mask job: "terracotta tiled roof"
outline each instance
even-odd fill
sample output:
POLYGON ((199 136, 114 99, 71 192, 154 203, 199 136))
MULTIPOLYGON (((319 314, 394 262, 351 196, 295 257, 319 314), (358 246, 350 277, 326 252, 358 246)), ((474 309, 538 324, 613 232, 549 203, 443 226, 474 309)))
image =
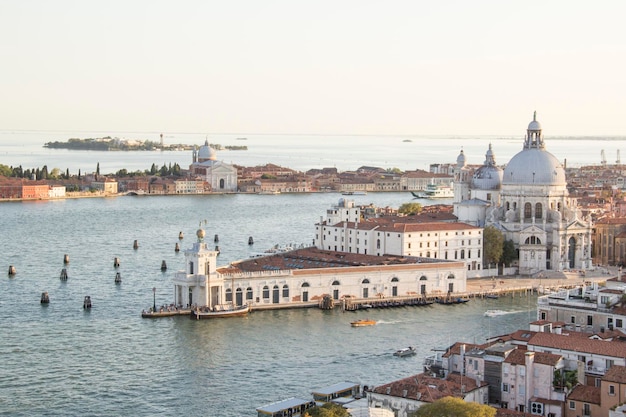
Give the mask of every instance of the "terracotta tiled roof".
POLYGON ((606 372, 602 379, 605 381, 614 382, 623 384, 626 383, 626 367, 622 366, 614 365, 606 372))
POLYGON ((601 388, 597 387, 579 384, 575 387, 568 396, 566 400, 571 400, 594 404, 601 404, 601 388))
POLYGON ((525 353, 528 351, 519 349, 516 349, 510 353, 504 361, 506 363, 512 364, 515 365, 524 365, 525 363, 525 353))
POLYGON ((611 341, 593 340, 588 338, 589 334, 579 334, 573 332, 565 334, 537 333, 529 340, 528 344, 529 348, 544 348, 566 350, 576 352, 595 354, 621 358, 626 357, 626 343, 611 341))
MULTIPOLYGON (((479 387, 474 380, 468 377, 462 378, 460 374, 456 373, 450 373, 446 379, 442 379, 423 374, 415 375, 374 388, 372 392, 380 394, 403 398, 430 403, 445 397, 450 396, 462 398, 464 394, 475 390, 479 387)), ((482 385, 487 385, 483 381, 482 385)))
POLYGON ((414 265, 419 264, 427 268, 428 266, 453 261, 445 261, 436 259, 405 256, 387 255, 381 256, 329 251, 310 247, 272 255, 269 253, 265 256, 248 259, 233 263, 226 267, 219 268, 218 272, 223 274, 230 273, 287 270, 291 270, 295 273, 299 270, 322 269, 331 272, 339 268, 358 267, 362 268, 369 267, 393 266, 414 265))
POLYGON ((536 352, 534 357, 535 363, 544 365, 555 366, 562 359, 561 355, 540 352, 536 352))

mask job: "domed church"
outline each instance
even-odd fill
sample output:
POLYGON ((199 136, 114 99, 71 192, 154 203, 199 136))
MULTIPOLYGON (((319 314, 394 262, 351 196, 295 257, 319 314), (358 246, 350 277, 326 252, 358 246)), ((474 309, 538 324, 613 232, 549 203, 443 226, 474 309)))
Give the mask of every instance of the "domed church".
POLYGON ((232 165, 217 160, 217 153, 209 144, 207 138, 204 145, 199 148, 193 150, 192 163, 190 166, 190 172, 194 175, 202 176, 208 184, 209 183, 212 191, 217 192, 221 191, 228 192, 232 192, 237 191, 237 169, 232 165))
POLYGON ((541 125, 536 119, 536 111, 528 127, 522 150, 513 157, 503 170, 495 166, 495 157, 490 145, 484 166, 472 171, 466 164, 464 156, 457 158, 457 173, 455 177, 455 191, 454 210, 460 221, 483 226, 492 225, 502 231, 506 240, 512 240, 519 254, 519 274, 530 275, 544 270, 587 269, 592 266, 591 251, 591 241, 592 225, 590 219, 583 218, 576 199, 569 198, 564 168, 554 156, 546 150, 541 125))

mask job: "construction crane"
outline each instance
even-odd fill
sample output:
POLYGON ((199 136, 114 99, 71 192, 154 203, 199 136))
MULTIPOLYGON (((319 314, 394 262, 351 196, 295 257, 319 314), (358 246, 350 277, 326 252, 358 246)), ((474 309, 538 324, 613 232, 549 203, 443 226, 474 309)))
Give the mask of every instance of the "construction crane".
POLYGON ((601 165, 605 166, 606 164, 607 163, 604 149, 602 149, 601 152, 601 165))

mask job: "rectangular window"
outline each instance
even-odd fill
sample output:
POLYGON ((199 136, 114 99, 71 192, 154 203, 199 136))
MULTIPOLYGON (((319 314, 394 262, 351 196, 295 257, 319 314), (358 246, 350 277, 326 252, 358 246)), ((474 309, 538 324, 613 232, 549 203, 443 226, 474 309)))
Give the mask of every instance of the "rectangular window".
POLYGON ((593 317, 592 315, 588 315, 587 318, 587 324, 588 326, 592 326, 593 324, 593 317))
POLYGON ((575 324, 576 320, 575 321, 575 316, 571 316, 570 319, 570 323, 575 324))
POLYGON ((502 391, 505 392, 509 392, 509 384, 507 383, 503 383, 502 386, 502 391))
POLYGON ((615 386, 613 385, 609 385, 609 395, 611 396, 615 396, 615 386))
POLYGON ((574 410, 576 409, 576 405, 575 401, 569 401, 569 409, 574 410))
POLYGON ((623 323, 622 319, 617 319, 615 320, 616 326, 616 327, 620 328, 624 327, 623 326, 622 322, 623 323))

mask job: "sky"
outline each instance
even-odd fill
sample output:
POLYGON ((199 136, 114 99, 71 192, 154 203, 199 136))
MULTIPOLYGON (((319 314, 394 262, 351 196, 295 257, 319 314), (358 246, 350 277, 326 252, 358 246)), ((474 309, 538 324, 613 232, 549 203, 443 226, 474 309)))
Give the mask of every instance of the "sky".
POLYGON ((0 0, 0 130, 59 130, 268 134, 422 135, 523 135, 536 110, 546 136, 626 136, 626 36, 623 28, 626 4, 623 0, 589 1, 528 1, 303 0, 0 0))

